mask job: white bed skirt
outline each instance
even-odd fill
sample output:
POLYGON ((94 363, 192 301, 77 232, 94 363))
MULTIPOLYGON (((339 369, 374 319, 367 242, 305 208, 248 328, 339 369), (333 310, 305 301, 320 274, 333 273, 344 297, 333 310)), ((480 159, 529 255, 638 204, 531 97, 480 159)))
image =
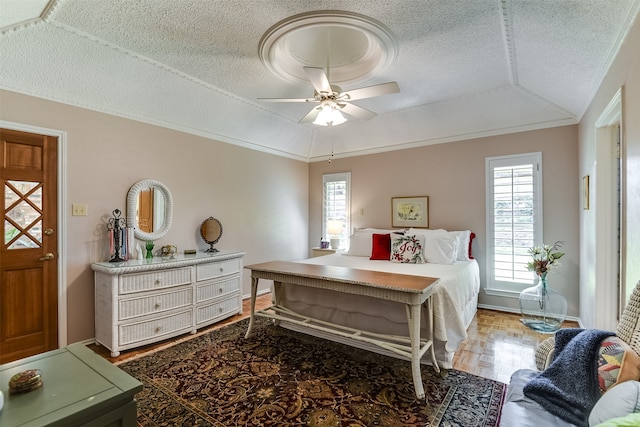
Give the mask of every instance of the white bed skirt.
MULTIPOLYGON (((375 345, 360 341, 327 333, 288 322, 282 321, 278 324, 284 328, 355 347, 375 352, 381 354, 397 358, 402 358, 409 361, 409 358, 403 358, 397 354, 375 345)), ((380 318, 374 318, 367 316, 350 314, 351 321, 345 326, 356 327, 355 324, 366 325, 362 329, 373 332, 388 333, 404 336, 408 336, 408 327, 406 321, 402 324, 387 324, 388 330, 384 331, 385 328, 371 328, 371 325, 381 325, 380 318), (370 329, 378 329, 373 331, 370 329)), ((453 368, 453 359, 456 351, 447 351, 447 343, 437 339, 434 340, 434 347, 437 363, 442 368, 449 369, 453 368)), ((460 314, 464 321, 465 329, 469 327, 477 311, 477 293, 475 298, 467 304, 460 314)), ((296 312, 323 320, 329 321, 336 323, 335 316, 323 316, 319 315, 317 310, 306 310, 295 304, 286 304, 286 306, 296 312)), ((432 365, 428 353, 421 358, 421 363, 432 365)), ((421 327, 421 336, 426 338, 426 332, 421 327)), ((423 320, 427 316, 424 308, 422 316, 423 320)))

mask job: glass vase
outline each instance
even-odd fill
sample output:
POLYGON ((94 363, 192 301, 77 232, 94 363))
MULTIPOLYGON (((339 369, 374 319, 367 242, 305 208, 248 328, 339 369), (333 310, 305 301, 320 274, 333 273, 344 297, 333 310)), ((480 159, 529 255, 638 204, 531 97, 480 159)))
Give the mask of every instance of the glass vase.
POLYGON ((152 259, 153 257, 154 242, 152 241, 146 241, 146 246, 145 246, 147 251, 146 254, 146 259, 152 259))
POLYGON ((525 326, 542 333, 553 333, 559 329, 566 317, 567 311, 567 301, 565 297, 548 286, 547 281, 547 272, 540 275, 537 284, 522 291, 519 297, 520 310, 522 315, 521 321, 525 326))

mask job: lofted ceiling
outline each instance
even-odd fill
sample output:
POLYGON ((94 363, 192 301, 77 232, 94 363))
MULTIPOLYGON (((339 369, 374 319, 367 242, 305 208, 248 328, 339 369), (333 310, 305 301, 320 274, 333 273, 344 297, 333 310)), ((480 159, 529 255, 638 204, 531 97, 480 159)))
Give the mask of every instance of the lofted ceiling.
POLYGON ((139 0, 0 0, 0 88, 145 122, 304 161, 325 160, 333 150, 336 158, 577 123, 582 117, 640 8, 639 0, 139 0), (351 117, 341 126, 323 127, 299 122, 314 105, 303 103, 262 102, 258 98, 313 98, 313 86, 305 78, 302 66, 325 67, 329 64, 330 80, 345 91, 395 81, 401 92, 352 102, 377 114, 368 121, 351 117))

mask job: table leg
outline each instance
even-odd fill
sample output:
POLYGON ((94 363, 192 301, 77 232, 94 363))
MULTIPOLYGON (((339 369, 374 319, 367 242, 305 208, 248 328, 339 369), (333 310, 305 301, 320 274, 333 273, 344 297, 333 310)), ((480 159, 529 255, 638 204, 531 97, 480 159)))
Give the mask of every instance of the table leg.
POLYGON ((425 394, 421 376, 420 355, 420 304, 409 304, 407 312, 410 338, 411 342, 411 360, 412 376, 416 395, 418 399, 425 399, 425 394))
MULTIPOLYGON (((283 296, 284 286, 282 283, 283 282, 275 281, 273 283, 273 289, 272 300, 273 306, 274 306, 278 307, 279 305, 283 300, 283 296)), ((274 319, 273 320, 273 324, 277 326, 281 325, 280 324, 280 320, 274 319)))
POLYGON ((274 288, 273 297, 273 304, 275 305, 279 305, 283 299, 282 292, 283 294, 283 286, 282 282, 277 281, 273 281, 273 290, 274 288))
POLYGON ((252 276, 251 281, 251 290, 250 313, 250 318, 249 323, 245 337, 247 339, 250 335, 254 324, 255 314, 255 307, 257 292, 258 283, 259 279, 252 276))
POLYGON ((430 354, 432 362, 432 365, 435 371, 439 373, 440 369, 435 355, 434 344, 434 323, 433 302, 432 297, 429 297, 427 304, 430 318, 430 323, 429 321, 430 327, 430 336, 429 338, 431 342, 430 350, 430 354))

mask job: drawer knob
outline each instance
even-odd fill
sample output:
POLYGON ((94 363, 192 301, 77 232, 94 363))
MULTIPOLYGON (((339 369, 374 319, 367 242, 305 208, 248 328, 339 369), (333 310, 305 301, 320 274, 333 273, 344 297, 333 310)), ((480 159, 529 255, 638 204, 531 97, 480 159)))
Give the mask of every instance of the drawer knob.
POLYGON ((219 289, 220 292, 223 292, 224 290, 223 286, 222 288, 221 286, 219 289))
POLYGON ((161 305, 160 302, 156 302, 155 307, 155 309, 159 309, 161 305))
POLYGON ((154 331, 155 333, 159 333, 161 329, 161 327, 157 326, 154 331))
POLYGON ((222 268, 221 266, 219 269, 220 272, 223 272, 224 270, 223 266, 222 268))
POLYGON ((219 307, 219 311, 221 312, 225 309, 223 307, 219 307))
POLYGON ((161 282, 161 281, 158 277, 155 281, 155 285, 159 285, 161 282))

